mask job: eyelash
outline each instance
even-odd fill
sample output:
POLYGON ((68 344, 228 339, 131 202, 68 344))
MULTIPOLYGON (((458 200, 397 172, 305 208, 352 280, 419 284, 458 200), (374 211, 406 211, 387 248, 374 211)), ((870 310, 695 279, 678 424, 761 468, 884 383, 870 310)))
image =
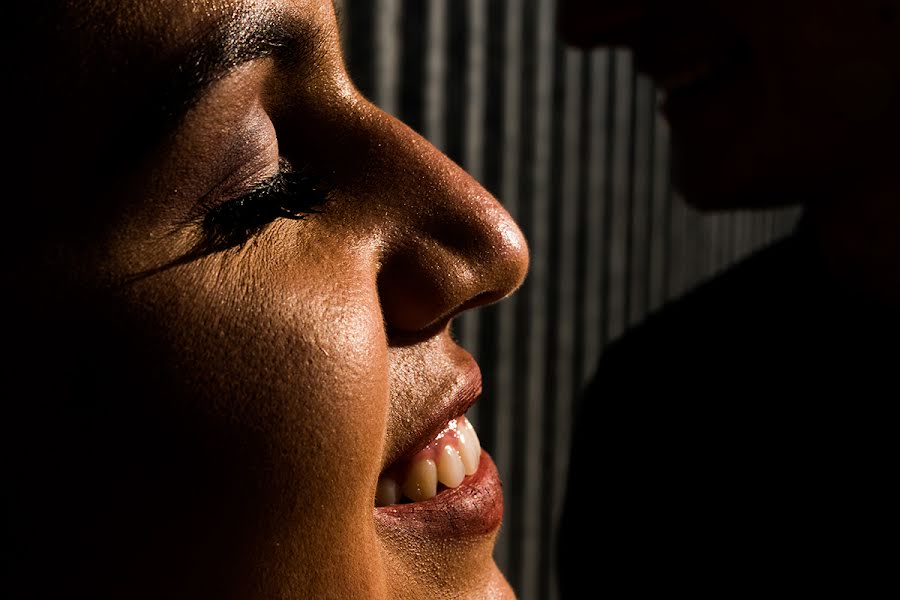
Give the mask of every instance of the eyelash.
POLYGON ((287 161, 281 160, 279 170, 275 175, 260 183, 247 193, 237 198, 226 201, 210 209, 202 220, 203 238, 201 245, 206 252, 215 252, 242 245, 258 234, 269 224, 279 218, 301 220, 312 214, 319 213, 330 197, 331 191, 322 180, 293 169, 287 161))

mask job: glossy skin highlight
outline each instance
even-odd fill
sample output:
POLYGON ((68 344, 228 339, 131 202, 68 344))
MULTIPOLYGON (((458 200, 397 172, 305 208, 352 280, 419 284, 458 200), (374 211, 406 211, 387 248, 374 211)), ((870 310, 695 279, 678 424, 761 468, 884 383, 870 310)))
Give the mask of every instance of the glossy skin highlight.
MULTIPOLYGON (((59 151, 69 156, 65 219, 48 217, 13 295, 22 319, 14 338, 60 368, 56 380, 34 378, 32 408, 23 408, 23 430, 44 436, 20 435, 33 485, 22 497, 49 509, 28 513, 29 528, 52 535, 67 560, 60 568, 38 544, 28 568, 58 569, 53 582, 31 582, 36 596, 58 585, 78 598, 513 598, 513 593, 491 559, 497 529, 446 539, 376 522, 373 500, 378 476, 407 444, 431 405, 450 392, 472 360, 449 336, 449 322, 458 312, 499 300, 514 291, 527 273, 528 249, 516 225, 493 197, 425 140, 360 96, 345 73, 332 3, 315 0, 225 0, 202 6, 174 0, 69 8, 98 30, 112 29, 96 71, 78 76, 87 84, 54 123, 59 151), (135 116, 116 100, 131 92, 108 72, 145 81, 127 69, 137 64, 165 70, 169 58, 217 20, 258 10, 287 13, 307 38, 308 49, 289 60, 263 57, 238 66, 208 86, 161 143, 136 131, 123 147, 106 147, 135 116), (280 157, 325 179, 332 190, 323 211, 300 220, 278 219, 241 246, 194 257, 201 211, 235 196, 277 171, 280 157), (87 397, 89 406, 64 414, 76 397, 87 397), (105 168, 98 157, 117 156, 116 170, 105 168), (63 411, 39 412, 39 402, 63 411), (94 137, 79 141, 86 128, 94 137)), ((96 43, 74 36, 63 44, 96 43)))

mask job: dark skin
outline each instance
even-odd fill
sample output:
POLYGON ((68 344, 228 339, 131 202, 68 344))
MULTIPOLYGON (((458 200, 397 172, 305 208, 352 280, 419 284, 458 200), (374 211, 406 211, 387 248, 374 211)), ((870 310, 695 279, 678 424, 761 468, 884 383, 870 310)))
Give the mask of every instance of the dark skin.
POLYGON ((900 177, 897 170, 896 140, 900 131, 900 30, 899 3, 891 0, 868 0, 850 3, 807 0, 747 2, 620 0, 616 1, 560 0, 559 29, 564 39, 580 47, 621 46, 633 50, 637 68, 665 90, 690 71, 711 66, 713 82, 702 89, 690 89, 668 107, 675 161, 674 182, 688 203, 705 211, 801 203, 805 207, 817 235, 822 256, 839 282, 882 303, 900 303, 900 236, 900 177))

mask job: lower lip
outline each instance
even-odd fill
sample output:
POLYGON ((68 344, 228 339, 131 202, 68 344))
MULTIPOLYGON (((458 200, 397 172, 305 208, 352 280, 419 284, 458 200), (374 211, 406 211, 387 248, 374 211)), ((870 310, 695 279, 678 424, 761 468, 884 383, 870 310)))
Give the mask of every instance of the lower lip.
POLYGON ((374 508, 374 516, 379 525, 389 529, 406 531, 413 530, 420 535, 443 538, 460 538, 490 534, 500 528, 503 512, 502 487, 495 464, 487 452, 482 451, 478 470, 466 479, 456 488, 444 490, 431 499, 419 502, 374 508))

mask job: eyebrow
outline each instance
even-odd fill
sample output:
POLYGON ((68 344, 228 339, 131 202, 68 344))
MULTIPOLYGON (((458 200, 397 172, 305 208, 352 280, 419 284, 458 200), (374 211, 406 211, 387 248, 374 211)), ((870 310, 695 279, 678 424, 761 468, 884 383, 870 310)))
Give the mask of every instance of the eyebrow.
POLYGON ((162 98, 160 105, 169 118, 180 116, 196 103, 208 87, 244 63, 269 56, 296 51, 301 54, 311 53, 311 42, 297 22, 281 12, 256 10, 219 19, 207 30, 197 37, 191 47, 179 54, 175 61, 163 66, 168 75, 161 92, 162 98))
MULTIPOLYGON (((162 109, 162 117, 174 126, 186 112, 197 103, 209 86, 243 64, 272 55, 292 65, 313 58, 321 37, 311 24, 298 16, 270 7, 255 7, 232 13, 216 20, 196 36, 190 47, 162 66, 159 79, 163 82, 155 104, 162 109)), ((332 0, 336 18, 341 19, 338 5, 332 0)))

